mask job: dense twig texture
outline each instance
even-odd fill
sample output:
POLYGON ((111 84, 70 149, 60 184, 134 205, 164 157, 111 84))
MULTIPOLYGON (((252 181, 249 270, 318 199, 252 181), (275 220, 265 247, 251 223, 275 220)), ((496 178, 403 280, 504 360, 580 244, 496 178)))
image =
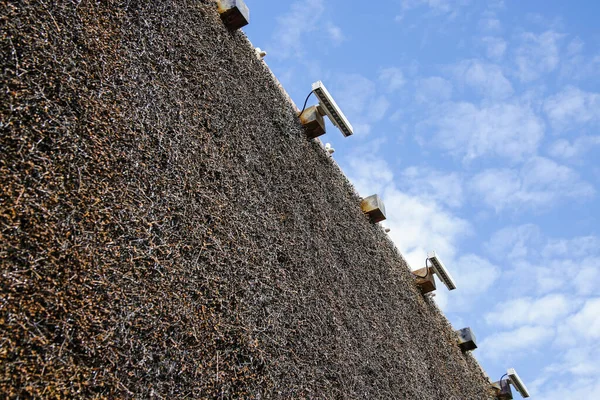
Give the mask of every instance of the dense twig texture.
POLYGON ((436 308, 418 292, 406 265, 384 233, 361 213, 355 192, 318 145, 307 140, 290 105, 286 102, 241 32, 230 32, 222 25, 213 1, 185 0, 142 1, 25 0, 1 2, 2 83, 0 157, 0 393, 2 398, 296 398, 415 399, 486 399, 486 381, 473 359, 460 353, 450 326, 436 308))

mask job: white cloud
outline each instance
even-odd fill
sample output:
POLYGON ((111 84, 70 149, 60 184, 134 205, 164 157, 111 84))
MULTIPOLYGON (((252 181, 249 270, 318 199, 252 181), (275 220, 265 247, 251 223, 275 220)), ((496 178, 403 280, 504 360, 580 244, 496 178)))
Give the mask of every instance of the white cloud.
POLYGON ((386 161, 371 154, 358 154, 356 153, 346 158, 346 162, 348 166, 348 175, 350 180, 355 187, 359 194, 365 197, 375 193, 382 193, 387 186, 393 183, 394 176, 386 161))
POLYGON ((569 56, 573 56, 579 54, 583 51, 584 47, 584 43, 579 37, 575 37, 577 38, 572 39, 567 46, 567 55, 569 56))
POLYGON ((485 63, 475 60, 467 60, 459 63, 452 68, 456 77, 467 85, 477 90, 482 96, 494 99, 504 99, 511 96, 514 91, 510 81, 504 75, 503 71, 498 65, 485 63))
POLYGON ((578 266, 573 260, 562 260, 558 261, 548 262, 544 264, 538 262, 533 264, 524 262, 518 263, 521 273, 529 272, 535 285, 528 284, 527 282, 519 282, 518 284, 522 289, 529 288, 537 294, 543 294, 557 291, 564 287, 565 282, 574 278, 572 276, 578 266))
POLYGON ((583 308, 576 314, 567 321, 567 326, 572 327, 579 335, 592 340, 600 339, 600 298, 595 298, 587 301, 583 308))
POLYGON ((405 80, 404 75, 401 69, 393 67, 382 69, 379 73, 379 80, 386 86, 386 90, 390 92, 396 91, 403 87, 406 81, 405 80))
POLYGON ((562 352, 554 350, 553 363, 546 367, 542 376, 531 384, 533 393, 538 398, 557 400, 574 400, 595 398, 600 388, 597 378, 600 374, 600 346, 598 342, 600 335, 600 298, 592 298, 587 300, 581 309, 570 317, 558 323, 558 336, 555 344, 567 350, 562 352))
POLYGON ((502 25, 499 19, 498 19, 493 15, 488 14, 486 15, 480 19, 479 24, 479 29, 490 32, 498 32, 502 30, 502 25))
POLYGON ((456 243, 459 239, 471 233, 471 226, 467 221, 453 215, 442 208, 434 200, 406 194, 392 186, 385 190, 383 197, 388 213, 387 225, 391 228, 390 236, 403 254, 413 269, 423 268, 426 256, 429 251, 434 250, 445 260, 453 259, 456 251, 456 243))
POLYGON ((571 81, 574 80, 585 80, 587 81, 595 79, 600 75, 600 55, 589 55, 584 52, 585 44, 578 36, 569 42, 566 53, 567 58, 561 64, 561 78, 571 81))
POLYGON ((486 53, 487 57, 495 61, 499 61, 503 58, 505 53, 507 49, 507 44, 505 40, 501 38, 497 37, 492 37, 488 36, 481 39, 486 48, 486 53))
POLYGON ((485 337, 480 346, 481 353, 484 358, 497 359, 512 356, 512 358, 521 357, 526 353, 530 354, 532 350, 537 349, 547 344, 554 336, 554 331, 551 327, 529 326, 523 326, 514 330, 501 332, 485 337))
POLYGON ((471 103, 462 102, 446 104, 438 109, 430 118, 418 127, 427 132, 433 130, 434 134, 433 140, 427 142, 443 148, 456 156, 462 157, 464 161, 470 161, 480 157, 494 155, 514 160, 520 160, 529 155, 535 153, 544 134, 544 124, 534 113, 529 106, 521 104, 503 103, 479 107, 471 103))
POLYGON ((600 257, 590 257, 585 259, 580 263, 577 275, 574 278, 575 286, 579 295, 588 296, 597 292, 598 287, 600 287, 600 257))
POLYGON ((573 305, 572 300, 561 294, 552 294, 538 299, 527 297, 520 298, 501 303, 497 306, 495 311, 485 314, 485 320, 490 325, 501 326, 510 328, 523 325, 551 326, 571 312, 573 305))
POLYGON ((402 20, 405 12, 418 7, 427 7, 436 15, 446 15, 450 18, 455 18, 458 14, 460 8, 469 4, 471 0, 402 0, 401 6, 403 11, 396 18, 397 21, 402 20))
POLYGON ((480 294, 485 292, 493 285, 500 275, 500 268, 491 263, 487 260, 477 255, 469 254, 459 258, 455 263, 452 272, 456 280, 458 286, 463 293, 470 295, 480 294))
POLYGON ((498 259, 508 258, 509 260, 520 259, 524 259, 532 256, 532 248, 535 248, 541 239, 541 233, 539 228, 532 224, 526 224, 515 227, 506 227, 494 233, 489 241, 485 244, 485 248, 498 259))
POLYGON ((422 196, 426 198, 433 199, 437 202, 452 207, 458 207, 462 206, 464 199, 462 178, 456 173, 448 173, 428 168, 412 166, 401 171, 399 183, 401 189, 414 196, 422 196))
POLYGON ((511 288, 516 293, 525 290, 529 293, 536 293, 541 294, 559 291, 563 293, 570 293, 570 298, 573 303, 579 298, 595 293, 600 285, 600 239, 596 236, 585 236, 566 239, 544 239, 540 230, 537 226, 529 224, 504 228, 494 233, 484 247, 494 260, 512 266, 506 270, 505 280, 512 279, 511 288), (525 274, 530 278, 524 280, 518 279, 525 274))
POLYGON ((558 259, 540 257, 539 259, 525 260, 512 260, 513 271, 509 274, 516 280, 512 283, 512 288, 514 292, 519 292, 525 290, 532 293, 543 294, 560 291, 569 293, 574 296, 586 296, 594 293, 594 290, 600 282, 600 258, 596 257, 578 258, 556 258, 558 259), (523 276, 524 273, 532 278, 525 280, 520 280, 516 278, 523 276))
POLYGON ((270 55, 282 58, 288 58, 293 56, 300 57, 304 56, 303 36, 318 29, 325 8, 323 0, 308 0, 294 2, 287 13, 277 18, 277 25, 274 35, 273 51, 270 55))
POLYGON ((582 309, 567 319, 564 323, 559 325, 558 332, 557 343, 564 346, 568 346, 572 344, 574 340, 586 340, 595 341, 600 339, 600 298, 593 298, 586 301, 582 309))
POLYGON ((555 376, 551 376, 547 379, 552 383, 546 383, 538 392, 534 392, 537 398, 547 400, 571 400, 594 399, 600 391, 600 381, 595 377, 580 379, 561 381, 557 381, 555 376))
POLYGON ((384 118, 389 108, 390 104, 385 95, 379 94, 375 83, 369 79, 359 74, 338 74, 331 91, 337 102, 353 125, 356 135, 367 135, 371 130, 372 124, 377 122, 384 118))
POLYGON ((333 24, 334 23, 330 23, 328 24, 327 25, 327 31, 331 40, 331 41, 334 45, 338 45, 342 43, 345 39, 344 35, 340 27, 333 24))
POLYGON ((570 239, 555 239, 549 240, 547 244, 544 247, 542 253, 544 257, 549 258, 564 257, 575 258, 586 257, 592 255, 600 255, 600 238, 593 236, 584 236, 582 237, 577 237, 570 239))
POLYGON ((554 71, 560 62, 559 43, 564 36, 553 31, 547 31, 539 35, 529 32, 521 35, 521 44, 516 52, 516 64, 518 69, 517 74, 521 81, 525 82, 529 82, 540 78, 543 74, 554 71))
POLYGON ((563 131, 583 124, 600 122, 600 94, 594 93, 586 92, 574 87, 567 87, 562 91, 546 100, 544 105, 544 109, 554 128, 560 131, 563 131))
POLYGON ((416 93, 415 98, 418 103, 436 103, 445 101, 451 98, 452 92, 452 84, 448 81, 440 77, 429 77, 417 81, 416 86, 416 93))
POLYGON ((367 116, 369 120, 374 121, 380 121, 386 114, 390 106, 390 104, 386 97, 382 95, 377 97, 372 100, 370 105, 368 108, 368 114, 367 116))
POLYGON ((549 159, 538 157, 534 157, 523 165, 520 171, 512 169, 488 169, 475 176, 472 180, 470 187, 486 204, 498 212, 506 208, 524 209, 523 208, 539 210, 549 207, 562 200, 582 200, 592 197, 595 193, 593 186, 582 180, 576 172, 568 167, 560 165, 549 159))
POLYGON ((465 254, 456 259, 444 260, 452 275, 456 283, 458 289, 452 292, 438 291, 435 296, 441 295, 449 300, 444 310, 455 313, 469 313, 474 309, 478 308, 480 300, 489 296, 489 289, 493 287, 500 276, 500 268, 481 256, 473 254, 465 254))
POLYGON ((591 348, 573 347, 566 351, 562 363, 549 365, 546 369, 547 372, 556 375, 560 375, 571 374, 575 376, 596 376, 600 375, 600 363, 597 362, 600 360, 600 346, 596 346, 591 348))
POLYGON ((593 147, 600 145, 600 136, 582 136, 571 142, 564 139, 560 139, 551 144, 548 151, 551 156, 564 159, 572 159, 579 158, 589 151, 593 149, 593 147))
POLYGON ((324 20, 323 16, 324 14, 326 2, 322 0, 293 1, 288 12, 276 18, 277 24, 272 37, 272 42, 270 45, 269 57, 273 57, 281 59, 296 58, 304 60, 306 52, 305 46, 307 42, 306 36, 312 33, 318 33, 319 37, 328 36, 330 44, 337 45, 341 44, 345 39, 342 29, 331 21, 324 20))

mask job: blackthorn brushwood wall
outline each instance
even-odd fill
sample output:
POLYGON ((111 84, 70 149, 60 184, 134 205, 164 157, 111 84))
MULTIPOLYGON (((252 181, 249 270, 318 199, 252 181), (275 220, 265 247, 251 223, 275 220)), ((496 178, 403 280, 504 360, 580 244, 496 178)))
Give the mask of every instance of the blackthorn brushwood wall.
POLYGON ((488 383, 473 358, 460 352, 451 327, 433 304, 419 293, 405 263, 383 233, 360 212, 358 196, 318 145, 306 139, 296 116, 241 32, 229 32, 221 23, 213 1, 194 0, 1 1, 2 82, 0 160, 0 392, 3 398, 217 398, 488 399, 488 383))

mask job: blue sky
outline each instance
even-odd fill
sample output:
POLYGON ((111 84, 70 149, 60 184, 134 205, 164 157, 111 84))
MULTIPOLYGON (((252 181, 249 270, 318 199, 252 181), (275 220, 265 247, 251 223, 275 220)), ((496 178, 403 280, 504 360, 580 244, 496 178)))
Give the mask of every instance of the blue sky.
POLYGON ((267 1, 247 0, 252 22, 244 30, 254 45, 269 52, 265 60, 296 103, 301 106, 314 81, 322 79, 355 128, 355 135, 346 139, 331 124, 321 141, 331 143, 337 152, 332 155, 363 197, 378 192, 386 204, 391 237, 414 269, 422 268, 427 251, 435 249, 455 277, 459 288, 452 292, 438 286, 436 300, 456 329, 470 325, 477 336, 479 347, 474 353, 492 379, 498 379, 508 367, 515 367, 530 388, 533 399, 592 399, 600 392, 600 210, 598 199, 600 182, 600 2, 590 1, 381 0, 376 2, 351 2, 340 0, 267 1))

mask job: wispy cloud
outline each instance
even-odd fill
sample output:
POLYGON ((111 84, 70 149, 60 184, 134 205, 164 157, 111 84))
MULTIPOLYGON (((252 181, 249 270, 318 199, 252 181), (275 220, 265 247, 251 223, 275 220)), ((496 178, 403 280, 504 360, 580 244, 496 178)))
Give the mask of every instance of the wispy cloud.
POLYGON ((544 109, 554 128, 559 131, 563 131, 575 128, 581 128, 581 124, 596 123, 600 122, 600 94, 583 91, 575 87, 570 86, 546 100, 544 105, 544 109))
MULTIPOLYGON (((433 131, 433 141, 427 141, 444 149, 454 156, 460 157, 467 162, 486 156, 497 156, 517 161, 523 159, 536 152, 544 133, 544 123, 533 111, 528 105, 515 103, 501 103, 479 106, 466 102, 446 104, 435 111, 429 119, 418 126, 420 132, 427 133, 433 131)), ((422 138, 423 143, 427 140, 422 138)))
POLYGON ((567 319, 566 324, 562 324, 559 328, 557 340, 558 344, 565 346, 568 346, 572 342, 574 338, 579 338, 589 340, 596 340, 600 339, 600 298, 592 298, 587 300, 583 307, 578 312, 567 319))
POLYGON ((344 41, 345 37, 342 29, 331 21, 327 21, 324 17, 326 6, 325 0, 305 0, 292 3, 288 12, 277 18, 277 26, 272 37, 272 40, 270 56, 282 59, 293 58, 303 59, 306 53, 305 44, 307 35, 316 32, 326 35, 334 45, 339 45, 344 41))
POLYGON ((334 45, 338 45, 342 43, 345 39, 344 35, 340 27, 330 22, 327 26, 327 30, 329 37, 334 45))
POLYGON ((513 271, 508 271, 503 278, 513 288, 506 293, 506 300, 484 316, 488 325, 500 331, 485 337, 480 346, 484 357, 495 360, 516 360, 522 354, 535 357, 535 350, 543 346, 551 351, 553 362, 541 371, 537 378, 529 385, 534 396, 546 399, 575 399, 572 394, 577 393, 584 398, 591 398, 596 388, 595 379, 600 371, 597 360, 600 355, 600 301, 596 289, 600 283, 600 238, 594 235, 569 238, 544 238, 540 228, 534 225, 507 227, 495 233, 485 247, 498 260, 507 260, 513 271), (515 298, 511 294, 524 292, 529 295, 515 298), (570 382, 556 386, 555 382, 570 382))
POLYGON ((403 170, 400 174, 399 184, 402 190, 412 195, 418 196, 422 196, 433 199, 437 202, 454 208, 462 206, 464 201, 463 185, 463 181, 458 173, 440 171, 426 167, 421 167, 413 166, 403 170))
POLYGON ((502 31, 502 24, 500 20, 496 16, 495 12, 487 10, 489 11, 484 12, 478 23, 479 29, 486 32, 498 32, 502 31))
POLYGON ((470 4, 470 0, 402 0, 401 5, 401 13, 396 16, 396 21, 400 21, 403 19, 406 12, 419 7, 427 7, 435 15, 444 15, 450 18, 455 18, 459 13, 461 8, 470 4))
POLYGON ((566 316, 572 311, 575 305, 572 300, 562 294, 552 294, 540 298, 524 297, 508 301, 508 302, 499 304, 494 311, 486 314, 485 317, 486 322, 491 325, 512 328, 516 326, 527 325, 551 326, 555 324, 557 320, 566 316))
POLYGON ((429 105, 447 101, 451 98, 453 90, 452 84, 447 79, 435 76, 416 80, 415 99, 418 103, 429 105))
POLYGON ((521 45, 517 48, 515 61, 517 66, 517 75, 522 82, 530 82, 539 78, 544 74, 554 71, 557 67, 560 61, 560 55, 559 46, 561 41, 565 35, 552 31, 547 31, 539 35, 529 32, 525 33, 521 35, 521 45))
POLYGON ((600 54, 596 53, 585 54, 586 45, 584 41, 578 37, 574 37, 568 44, 566 48, 566 58, 562 64, 560 74, 562 78, 568 81, 577 80, 584 81, 597 79, 600 75, 600 54))
POLYGON ((550 342, 554 336, 554 332, 551 328, 539 326, 523 326, 513 330, 496 333, 486 337, 480 344, 480 353, 484 358, 497 359, 516 359, 524 357, 525 353, 529 354, 533 351, 541 348, 550 342))
POLYGON ((381 69, 379 75, 379 80, 385 85, 387 92, 392 92, 396 91, 400 89, 404 86, 406 82, 403 71, 399 68, 393 67, 381 69))
POLYGON ((486 292, 493 286, 500 275, 500 268, 485 258, 472 254, 466 254, 457 259, 452 272, 457 282, 457 287, 460 287, 461 293, 465 295, 467 299, 473 299, 473 295, 482 294, 486 292))
POLYGON ((487 205, 498 212, 506 208, 544 210, 559 201, 568 199, 581 201, 592 197, 595 193, 593 186, 581 179, 576 171, 568 167, 560 165, 549 159, 541 157, 534 157, 523 165, 520 170, 510 169, 488 169, 476 175, 472 180, 470 187, 487 205))
POLYGON ((375 82, 359 74, 338 74, 333 82, 332 91, 338 103, 354 127, 357 135, 366 135, 370 133, 372 125, 383 119, 389 109, 390 104, 385 94, 381 94, 375 82))
POLYGON ((511 260, 520 259, 525 259, 532 256, 532 250, 541 244, 541 231, 536 225, 530 224, 522 224, 524 225, 506 227, 496 231, 484 245, 487 251, 500 260, 505 259, 511 260))
POLYGON ((600 146, 600 136, 581 136, 573 141, 569 141, 564 139, 559 139, 551 144, 548 151, 551 156, 564 159, 575 159, 579 160, 585 153, 592 150, 596 146, 600 146))
POLYGON ((501 67, 495 64, 491 64, 475 60, 464 60, 451 67, 454 75, 459 81, 473 88, 482 96, 488 98, 501 100, 510 97, 514 92, 512 85, 509 80, 505 77, 504 73, 501 67))
POLYGON ((555 239, 549 240, 543 248, 542 253, 543 256, 548 258, 565 257, 586 257, 597 254, 600 255, 600 238, 593 236, 583 236, 581 237, 577 237, 570 239, 555 239))
POLYGON ((499 37, 486 36, 481 39, 485 47, 487 57, 494 61, 498 61, 502 60, 506 52, 507 48, 507 42, 503 39, 499 37))

